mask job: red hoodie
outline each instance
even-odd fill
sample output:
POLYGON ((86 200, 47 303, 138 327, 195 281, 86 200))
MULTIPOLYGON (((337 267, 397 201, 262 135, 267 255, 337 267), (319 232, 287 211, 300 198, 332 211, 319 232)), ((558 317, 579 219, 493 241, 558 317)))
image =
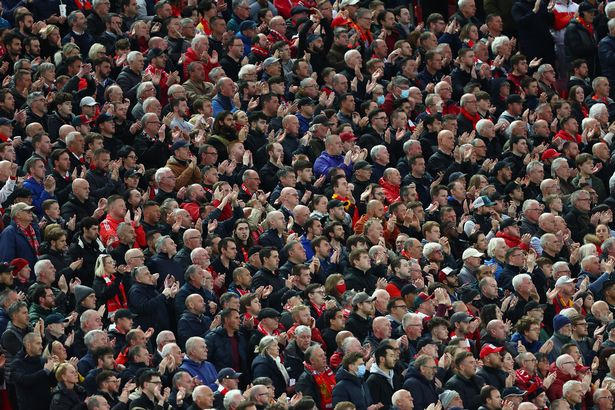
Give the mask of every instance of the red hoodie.
POLYGON ((383 188, 387 204, 389 205, 394 202, 400 200, 400 187, 392 184, 384 179, 382 176, 377 183, 383 188))
POLYGON ((520 237, 516 237, 505 233, 501 231, 496 232, 496 237, 501 238, 505 240, 506 244, 509 248, 516 247, 518 247, 526 251, 529 251, 529 245, 522 242, 520 237))

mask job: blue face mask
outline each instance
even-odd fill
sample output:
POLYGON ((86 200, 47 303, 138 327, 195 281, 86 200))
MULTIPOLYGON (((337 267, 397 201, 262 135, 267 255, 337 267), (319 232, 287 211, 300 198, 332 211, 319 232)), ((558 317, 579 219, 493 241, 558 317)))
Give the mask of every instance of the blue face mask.
POLYGON ((401 90, 400 97, 401 99, 405 99, 409 97, 409 89, 405 89, 407 90, 401 90))
POLYGON ((385 101, 385 96, 383 95, 379 95, 381 96, 378 96, 376 101, 378 105, 382 105, 385 101))
POLYGON ((366 371, 366 368, 364 364, 359 366, 357 372, 357 376, 361 378, 365 375, 366 371))

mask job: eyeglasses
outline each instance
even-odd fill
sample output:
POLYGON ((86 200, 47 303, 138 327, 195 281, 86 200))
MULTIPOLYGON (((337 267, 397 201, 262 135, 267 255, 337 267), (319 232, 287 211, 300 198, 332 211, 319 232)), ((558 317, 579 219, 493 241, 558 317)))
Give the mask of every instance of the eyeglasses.
POLYGON ((602 396, 604 397, 599 397, 598 400, 605 399, 612 401, 614 400, 614 397, 612 396, 602 396))
POLYGON ((577 363, 573 362, 564 362, 566 363, 562 363, 562 365, 573 364, 574 365, 577 363))
POLYGON ((197 237, 187 238, 187 240, 193 240, 202 239, 202 237, 198 236, 197 237))

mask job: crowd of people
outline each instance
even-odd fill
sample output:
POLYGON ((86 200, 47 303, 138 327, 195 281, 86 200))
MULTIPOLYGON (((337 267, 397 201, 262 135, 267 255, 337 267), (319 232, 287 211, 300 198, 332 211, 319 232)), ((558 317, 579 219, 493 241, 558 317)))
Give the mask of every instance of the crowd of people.
POLYGON ((1 0, 0 31, 0 408, 10 410, 413 410, 613 410, 615 389, 615 156, 615 2, 556 0, 259 0, 1 0))

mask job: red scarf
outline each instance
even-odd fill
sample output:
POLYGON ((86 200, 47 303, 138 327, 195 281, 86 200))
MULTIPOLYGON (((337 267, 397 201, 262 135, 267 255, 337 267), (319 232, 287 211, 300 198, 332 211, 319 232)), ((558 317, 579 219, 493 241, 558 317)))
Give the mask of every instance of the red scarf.
POLYGON ((38 257, 39 253, 39 242, 36 236, 35 230, 34 229, 30 223, 26 228, 25 228, 21 226, 18 224, 16 224, 18 228, 19 229, 23 232, 29 244, 35 252, 35 253, 38 257))
POLYGON ((253 53, 258 56, 265 58, 269 57, 269 51, 257 45, 253 45, 251 48, 252 53, 253 53))
POLYGON ((324 309, 325 309, 325 305, 318 306, 315 304, 311 302, 310 301, 311 306, 315 309, 317 316, 318 319, 322 314, 324 309))
POLYGON ((472 128, 475 129, 477 122, 481 119, 480 115, 476 112, 473 116, 467 111, 463 108, 460 109, 460 114, 465 118, 472 123, 472 128))
POLYGON ((261 333, 266 336, 277 336, 280 334, 280 330, 279 328, 275 329, 272 333, 270 333, 266 330, 264 328, 260 322, 257 326, 257 330, 261 333))
POLYGON ((323 372, 319 372, 313 369, 313 368, 308 362, 304 362, 305 369, 310 373, 314 380, 316 386, 320 395, 320 409, 329 409, 333 408, 332 401, 332 392, 333 388, 336 384, 335 376, 332 370, 327 366, 323 372))
POLYGON ((593 36, 594 29, 593 24, 587 22, 580 16, 578 16, 577 19, 580 24, 589 32, 589 34, 593 36))

